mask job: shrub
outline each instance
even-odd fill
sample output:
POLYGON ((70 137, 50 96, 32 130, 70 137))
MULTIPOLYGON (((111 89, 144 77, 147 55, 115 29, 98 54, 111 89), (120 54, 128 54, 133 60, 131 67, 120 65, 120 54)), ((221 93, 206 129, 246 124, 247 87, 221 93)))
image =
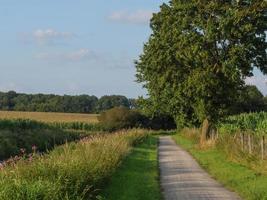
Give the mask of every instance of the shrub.
POLYGON ((102 125, 111 130, 115 130, 120 129, 138 127, 144 127, 144 122, 146 121, 146 117, 137 111, 128 109, 129 108, 121 107, 118 107, 114 108, 102 113, 101 114, 98 119, 102 125))
POLYGON ((174 119, 171 117, 166 115, 148 116, 143 114, 137 110, 131 110, 127 108, 123 107, 117 107, 102 113, 101 114, 98 118, 100 122, 99 127, 100 127, 104 130, 115 131, 113 130, 128 128, 144 128, 156 130, 171 130, 176 129, 176 125, 174 119))

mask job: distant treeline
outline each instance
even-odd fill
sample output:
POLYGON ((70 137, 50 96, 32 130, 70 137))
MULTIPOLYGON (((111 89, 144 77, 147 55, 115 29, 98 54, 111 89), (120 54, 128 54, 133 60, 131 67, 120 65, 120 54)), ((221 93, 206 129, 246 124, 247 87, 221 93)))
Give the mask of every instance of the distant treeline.
MULTIPOLYGON (((99 98, 95 96, 85 95, 80 95, 76 96, 66 95, 63 96, 51 94, 31 94, 17 93, 14 91, 7 92, 0 92, 0 110, 13 111, 21 111, 44 112, 55 112, 78 113, 99 113, 110 109, 116 107, 124 107, 134 109, 138 107, 143 107, 137 104, 137 99, 130 99, 124 96, 118 95, 112 95, 110 96, 106 95, 99 98)), ((237 91, 239 93, 239 97, 231 107, 231 114, 235 114, 253 112, 267 111, 267 96, 265 96, 260 92, 256 86, 247 85, 249 86, 244 87, 243 90, 237 91)))
POLYGON ((51 112, 57 112, 80 113, 98 113, 115 107, 119 107, 123 106, 131 109, 136 107, 136 99, 128 99, 127 97, 118 95, 104 96, 98 99, 96 96, 82 95, 76 96, 64 95, 64 96, 49 94, 29 94, 17 93, 13 91, 7 92, 0 92, 0 110, 13 111, 51 112))
POLYGON ((259 90, 256 86, 252 85, 247 85, 241 90, 236 92, 240 93, 239 94, 239 97, 231 107, 231 111, 230 114, 236 114, 245 113, 267 111, 267 96, 264 96, 259 90))

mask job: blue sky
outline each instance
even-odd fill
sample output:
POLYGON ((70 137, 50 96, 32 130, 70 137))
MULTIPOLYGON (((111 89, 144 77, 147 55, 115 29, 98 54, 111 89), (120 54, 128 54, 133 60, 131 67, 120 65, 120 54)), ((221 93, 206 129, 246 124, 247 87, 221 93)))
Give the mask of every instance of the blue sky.
MULTIPOLYGON (((142 51, 143 43, 147 41, 150 34, 149 21, 152 12, 156 12, 164 1, 160 0, 77 0, 0 0, 0 21, 1 25, 0 50, 0 91, 15 90, 19 92, 34 93, 79 94, 89 94, 99 96, 107 94, 119 94, 131 97, 137 97, 146 93, 139 84, 135 83, 135 70, 133 62, 142 51)), ((266 75, 265 77, 256 72, 257 76, 248 80, 249 83, 257 84, 266 95, 266 75)))

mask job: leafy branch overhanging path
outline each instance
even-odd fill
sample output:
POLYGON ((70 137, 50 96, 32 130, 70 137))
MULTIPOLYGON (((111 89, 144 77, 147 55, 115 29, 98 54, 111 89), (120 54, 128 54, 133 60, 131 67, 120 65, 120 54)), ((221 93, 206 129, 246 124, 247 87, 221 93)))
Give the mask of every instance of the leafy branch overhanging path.
POLYGON ((227 200, 242 200, 234 193, 229 191, 216 181, 210 177, 210 175, 202 169, 199 165, 192 157, 189 153, 177 146, 170 136, 164 136, 159 138, 159 155, 160 177, 161 186, 163 191, 163 195, 165 200, 227 200))

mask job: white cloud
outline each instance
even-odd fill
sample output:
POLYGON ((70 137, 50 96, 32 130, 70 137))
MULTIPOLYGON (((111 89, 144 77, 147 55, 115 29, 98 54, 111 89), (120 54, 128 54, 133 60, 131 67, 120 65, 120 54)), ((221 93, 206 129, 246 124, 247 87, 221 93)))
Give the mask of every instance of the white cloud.
POLYGON ((68 54, 66 54, 66 57, 68 60, 77 61, 85 59, 93 58, 94 57, 94 53, 92 52, 88 49, 80 49, 77 51, 75 51, 68 54))
POLYGON ((152 17, 153 12, 152 11, 144 10, 138 10, 134 12, 133 12, 120 11, 114 12, 109 16, 108 17, 109 20, 119 22, 125 23, 138 24, 145 24, 149 23, 149 22, 152 17))
POLYGON ((80 50, 70 52, 62 53, 41 53, 36 56, 39 59, 50 61, 70 61, 77 62, 87 60, 93 60, 96 58, 96 54, 88 49, 78 49, 80 50))
POLYGON ((73 34, 69 32, 59 32, 55 30, 51 29, 41 30, 43 29, 38 29, 33 32, 33 35, 36 39, 41 40, 55 39, 62 38, 68 38, 73 37, 73 34))
POLYGON ((20 36, 23 41, 24 42, 29 43, 27 42, 32 42, 36 43, 40 45, 49 44, 53 44, 55 43, 64 41, 69 40, 75 37, 75 34, 70 32, 64 32, 58 31, 54 29, 49 28, 47 29, 37 29, 29 33, 22 33, 20 36))

